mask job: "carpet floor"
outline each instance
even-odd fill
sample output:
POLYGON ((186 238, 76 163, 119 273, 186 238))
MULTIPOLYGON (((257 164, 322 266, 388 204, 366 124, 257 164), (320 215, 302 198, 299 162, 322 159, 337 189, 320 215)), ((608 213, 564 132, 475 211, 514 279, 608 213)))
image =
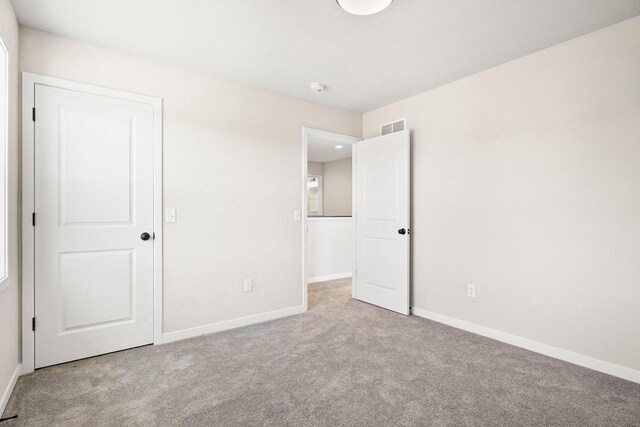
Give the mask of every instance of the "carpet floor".
POLYGON ((351 299, 349 279, 309 285, 309 312, 284 319, 159 346, 149 346, 42 369, 20 378, 3 416, 18 415, 18 419, 3 422, 1 427, 30 426, 153 426, 158 425, 219 426, 640 426, 640 384, 636 384, 413 316, 407 317, 351 299))

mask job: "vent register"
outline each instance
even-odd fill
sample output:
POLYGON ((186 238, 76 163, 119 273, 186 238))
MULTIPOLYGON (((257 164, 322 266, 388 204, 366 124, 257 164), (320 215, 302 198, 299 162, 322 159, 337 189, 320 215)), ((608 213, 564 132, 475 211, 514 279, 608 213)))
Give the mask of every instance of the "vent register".
POLYGON ((397 132, 406 129, 406 119, 403 119, 380 125, 380 134, 381 136, 397 132))

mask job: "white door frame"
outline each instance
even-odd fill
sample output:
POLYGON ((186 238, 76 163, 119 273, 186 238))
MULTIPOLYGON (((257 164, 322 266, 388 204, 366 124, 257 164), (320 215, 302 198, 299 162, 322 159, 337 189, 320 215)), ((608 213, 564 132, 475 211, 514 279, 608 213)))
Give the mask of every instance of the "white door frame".
MULTIPOLYGON (((362 138, 306 127, 302 127, 302 173, 301 177, 302 197, 301 222, 302 242, 302 294, 304 311, 308 311, 308 294, 307 271, 306 265, 307 259, 307 189, 307 144, 309 136, 314 136, 332 140, 342 144, 347 144, 352 145, 362 140, 362 138)), ((356 181, 352 179, 352 218, 355 222, 356 204, 355 192, 356 190, 356 181)), ((356 231, 354 226, 353 240, 354 238, 354 257, 352 271, 352 284, 355 279, 356 273, 356 231)), ((352 150, 352 170, 355 174, 356 158, 355 150, 352 150)), ((355 298, 355 287, 352 285, 352 294, 355 298)))
POLYGON ((35 241, 34 227, 32 225, 32 215, 34 211, 35 189, 35 172, 34 165, 35 155, 34 124, 32 117, 35 100, 35 85, 37 84, 153 105, 154 114, 154 156, 153 160, 154 182, 154 216, 153 225, 155 234, 153 260, 153 295, 154 319, 153 326, 154 344, 160 344, 162 337, 162 259, 163 244, 162 221, 162 99, 65 80, 29 73, 22 73, 22 235, 22 362, 24 375, 34 371, 35 366, 35 333, 32 329, 32 320, 35 315, 35 285, 34 281, 35 263, 34 257, 35 241))

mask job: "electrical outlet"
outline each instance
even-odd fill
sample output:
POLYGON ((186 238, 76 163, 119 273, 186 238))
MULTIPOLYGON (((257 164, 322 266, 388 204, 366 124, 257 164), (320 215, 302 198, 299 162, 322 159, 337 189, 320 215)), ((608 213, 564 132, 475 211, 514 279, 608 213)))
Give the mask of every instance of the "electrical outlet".
POLYGON ((252 283, 252 279, 245 279, 244 282, 244 291, 247 292, 251 292, 253 289, 252 283))
POLYGON ((471 298, 476 298, 476 285, 474 284, 468 284, 467 287, 467 296, 471 298))

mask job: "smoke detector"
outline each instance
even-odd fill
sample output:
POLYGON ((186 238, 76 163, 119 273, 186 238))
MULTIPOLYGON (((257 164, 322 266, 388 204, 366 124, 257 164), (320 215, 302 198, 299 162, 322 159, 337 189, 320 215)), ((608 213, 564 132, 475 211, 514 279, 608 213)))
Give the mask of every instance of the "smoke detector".
POLYGON ((326 86, 324 84, 317 82, 313 82, 315 83, 311 83, 310 88, 312 91, 317 92, 322 92, 326 90, 326 86))

